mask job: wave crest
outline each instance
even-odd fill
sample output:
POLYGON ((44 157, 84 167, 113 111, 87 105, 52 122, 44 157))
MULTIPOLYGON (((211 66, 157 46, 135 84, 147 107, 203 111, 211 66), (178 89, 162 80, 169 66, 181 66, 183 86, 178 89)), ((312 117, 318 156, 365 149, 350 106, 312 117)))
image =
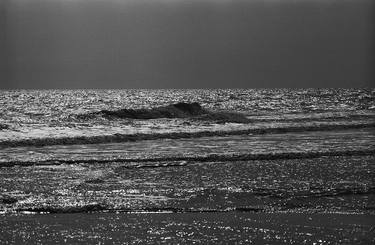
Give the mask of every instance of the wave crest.
POLYGON ((219 136, 248 135, 247 134, 259 135, 264 134, 278 134, 294 132, 323 131, 354 129, 375 128, 375 123, 364 123, 362 124, 340 125, 317 125, 297 127, 286 127, 264 128, 260 128, 225 131, 208 131, 186 132, 156 133, 117 134, 109 135, 87 136, 66 137, 50 138, 36 138, 30 139, 8 140, 0 141, 0 149, 9 147, 32 146, 63 145, 88 144, 115 143, 140 141, 143 140, 172 139, 178 139, 195 138, 219 136))
POLYGON ((189 118, 198 120, 209 121, 215 121, 219 123, 231 122, 238 123, 247 123, 251 121, 242 114, 235 112, 215 112, 208 110, 204 108, 197 102, 191 103, 180 102, 175 104, 147 109, 131 109, 109 110, 101 110, 101 111, 79 116, 82 119, 86 119, 93 115, 100 115, 105 118, 110 119, 114 118, 127 119, 143 119, 172 118, 189 118))

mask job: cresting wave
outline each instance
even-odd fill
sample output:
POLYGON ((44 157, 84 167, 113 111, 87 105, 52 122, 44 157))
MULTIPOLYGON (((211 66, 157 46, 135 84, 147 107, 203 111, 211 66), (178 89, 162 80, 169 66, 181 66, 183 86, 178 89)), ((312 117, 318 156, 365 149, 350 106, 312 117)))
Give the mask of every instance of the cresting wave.
POLYGON ((301 126, 266 128, 260 128, 239 130, 223 131, 209 131, 187 132, 157 133, 147 133, 125 134, 102 135, 94 136, 61 137, 55 138, 39 138, 16 140, 8 140, 0 141, 0 149, 9 147, 30 146, 66 145, 85 144, 117 143, 126 142, 131 142, 145 140, 170 139, 199 138, 203 137, 222 136, 245 135, 275 134, 312 131, 324 131, 339 130, 352 129, 375 128, 375 123, 362 123, 360 124, 348 124, 301 126))
POLYGON ((354 150, 352 151, 308 152, 294 152, 272 153, 246 154, 233 155, 217 154, 212 154, 208 156, 194 156, 170 157, 133 159, 135 158, 122 158, 106 159, 102 160, 94 159, 69 160, 53 159, 41 161, 16 161, 2 162, 0 167, 26 166, 45 165, 80 164, 93 164, 116 163, 134 163, 127 166, 122 166, 122 168, 132 169, 149 168, 172 167, 178 167, 199 162, 214 162, 237 161, 266 160, 295 159, 301 159, 316 158, 328 156, 356 156, 375 155, 375 150, 354 150))
POLYGON ((232 122, 237 123, 247 123, 251 121, 242 114, 235 112, 215 112, 208 110, 204 108, 198 103, 187 103, 182 102, 174 104, 148 109, 134 109, 106 110, 100 110, 102 111, 87 114, 79 115, 78 118, 83 119, 88 119, 93 116, 99 115, 105 118, 110 119, 114 118, 127 119, 142 119, 173 118, 188 118, 205 121, 214 121, 218 123, 232 122))

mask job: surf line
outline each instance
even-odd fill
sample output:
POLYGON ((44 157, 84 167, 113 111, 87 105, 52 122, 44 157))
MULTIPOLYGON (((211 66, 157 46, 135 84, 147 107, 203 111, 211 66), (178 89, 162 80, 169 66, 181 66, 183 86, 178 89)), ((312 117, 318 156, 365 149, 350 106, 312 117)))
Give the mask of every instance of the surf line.
POLYGON ((0 141, 0 149, 15 147, 34 146, 66 145, 89 144, 116 143, 127 142, 132 142, 146 140, 171 139, 201 138, 204 137, 221 137, 239 135, 251 135, 274 134, 315 131, 324 131, 341 130, 352 129, 375 128, 375 123, 367 123, 365 124, 343 125, 319 125, 303 127, 286 127, 264 128, 257 128, 240 130, 226 131, 209 131, 187 132, 156 133, 152 134, 143 133, 131 134, 121 134, 90 136, 89 137, 83 136, 72 137, 50 138, 42 138, 0 141))
POLYGON ((206 162, 244 161, 263 160, 304 159, 324 157, 357 156, 362 156, 375 155, 375 150, 354 150, 352 151, 312 152, 294 152, 272 153, 247 154, 229 155, 214 154, 206 156, 192 156, 170 157, 148 158, 136 159, 128 158, 106 159, 93 159, 71 160, 53 159, 41 161, 12 161, 0 163, 0 168, 4 167, 23 166, 46 166, 51 165, 74 164, 95 164, 118 163, 135 163, 135 164, 122 167, 132 169, 150 168, 173 167, 181 167, 190 164, 206 162), (156 164, 149 164, 154 163, 156 164))

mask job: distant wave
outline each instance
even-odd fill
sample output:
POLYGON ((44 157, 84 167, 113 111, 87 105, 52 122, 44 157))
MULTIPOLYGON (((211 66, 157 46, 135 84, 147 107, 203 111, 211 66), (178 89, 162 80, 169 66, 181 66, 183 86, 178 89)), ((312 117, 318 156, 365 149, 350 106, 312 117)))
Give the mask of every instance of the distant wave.
POLYGON ((0 148, 24 146, 36 146, 59 145, 90 144, 110 143, 131 142, 143 140, 170 139, 197 138, 204 137, 221 136, 242 135, 253 134, 251 135, 262 134, 274 134, 294 132, 319 131, 324 131, 369 128, 375 128, 375 123, 363 123, 359 124, 350 124, 322 125, 304 126, 286 127, 264 128, 246 129, 242 130, 220 131, 209 131, 187 132, 156 133, 117 134, 109 135, 87 136, 66 137, 50 138, 39 138, 15 140, 8 140, 0 141, 0 148))
POLYGON ((122 167, 129 169, 151 168, 172 167, 181 167, 191 163, 202 162, 213 162, 236 161, 267 160, 294 159, 305 159, 329 156, 356 156, 375 155, 375 150, 355 150, 351 151, 327 151, 305 152, 294 152, 272 153, 244 154, 234 155, 216 154, 212 154, 208 156, 185 156, 169 157, 147 158, 114 158, 101 160, 95 159, 81 159, 73 160, 53 159, 33 162, 31 161, 17 161, 1 162, 0 167, 11 167, 19 165, 19 166, 50 165, 75 164, 79 164, 84 163, 88 164, 103 163, 133 163, 122 167))
POLYGON ((331 122, 339 120, 352 121, 356 121, 361 120, 369 122, 375 122, 375 115, 373 114, 351 114, 343 115, 331 113, 328 114, 312 114, 304 115, 304 117, 287 118, 287 117, 265 118, 256 118, 258 117, 251 118, 252 123, 253 122, 311 122, 315 120, 323 121, 327 121, 331 122))
POLYGON ((106 110, 100 110, 102 111, 87 114, 79 115, 78 118, 83 119, 89 118, 96 115, 100 115, 108 119, 114 118, 143 119, 171 118, 190 118, 198 120, 209 121, 215 121, 219 123, 231 122, 240 123, 247 123, 251 121, 245 117, 245 115, 235 112, 215 112, 208 110, 204 108, 198 103, 187 103, 181 102, 179 103, 173 104, 165 106, 148 109, 134 109, 106 110))

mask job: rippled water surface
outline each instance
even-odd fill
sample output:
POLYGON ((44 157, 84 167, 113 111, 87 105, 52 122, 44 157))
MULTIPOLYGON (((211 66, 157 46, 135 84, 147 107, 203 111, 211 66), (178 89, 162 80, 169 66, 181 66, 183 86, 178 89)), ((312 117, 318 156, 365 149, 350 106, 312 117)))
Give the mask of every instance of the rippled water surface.
POLYGON ((239 128, 300 126, 302 120, 308 124, 335 123, 342 124, 355 123, 364 124, 374 120, 375 104, 374 100, 375 94, 373 90, 340 89, 308 90, 269 90, 264 90, 72 90, 0 91, 0 98, 1 114, 0 123, 4 129, 0 131, 0 141, 22 140, 28 138, 68 137, 110 135, 117 133, 124 134, 147 133, 186 132, 210 130, 234 130, 239 128), (126 120, 108 120, 100 116, 88 119, 82 119, 79 115, 104 110, 151 108, 172 104, 180 102, 198 102, 205 108, 215 111, 234 111, 243 113, 254 122, 249 125, 218 124, 214 122, 202 122, 192 121, 188 118, 184 119, 126 120))

